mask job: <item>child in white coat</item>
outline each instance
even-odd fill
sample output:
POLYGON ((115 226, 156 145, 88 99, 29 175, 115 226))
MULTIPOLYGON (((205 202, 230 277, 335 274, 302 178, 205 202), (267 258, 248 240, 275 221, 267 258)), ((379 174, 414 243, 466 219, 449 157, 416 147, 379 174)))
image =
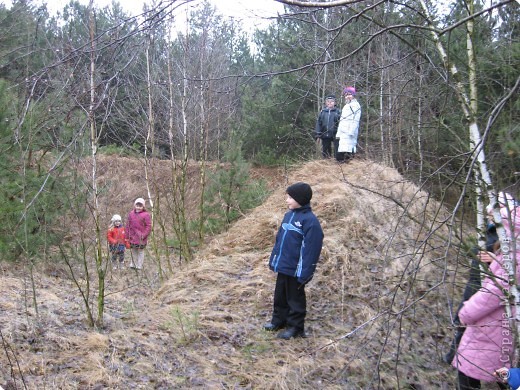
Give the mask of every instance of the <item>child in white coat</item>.
POLYGON ((362 110, 360 105, 356 98, 356 88, 349 86, 344 89, 343 93, 346 103, 341 112, 341 116, 338 127, 336 138, 337 147, 336 156, 337 161, 341 163, 350 160, 356 152, 360 118, 362 110))

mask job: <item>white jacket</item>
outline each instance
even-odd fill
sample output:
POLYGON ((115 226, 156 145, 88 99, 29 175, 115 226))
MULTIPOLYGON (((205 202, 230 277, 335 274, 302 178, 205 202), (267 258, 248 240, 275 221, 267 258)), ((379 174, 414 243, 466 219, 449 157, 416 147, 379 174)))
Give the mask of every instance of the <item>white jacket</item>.
POLYGON ((346 152, 355 153, 356 151, 357 142, 360 118, 361 118, 361 107, 357 100, 353 99, 352 101, 344 106, 342 110, 336 137, 339 138, 338 152, 346 152))

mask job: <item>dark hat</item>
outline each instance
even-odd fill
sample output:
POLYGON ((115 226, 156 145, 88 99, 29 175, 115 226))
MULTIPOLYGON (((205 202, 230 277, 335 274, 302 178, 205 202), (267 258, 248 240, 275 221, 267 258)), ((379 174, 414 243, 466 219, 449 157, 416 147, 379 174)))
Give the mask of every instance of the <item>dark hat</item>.
POLYGON ((304 206, 308 204, 312 197, 312 190, 309 184, 302 182, 298 182, 288 187, 286 191, 288 195, 292 197, 300 206, 304 206))
POLYGON ((336 100, 336 96, 333 94, 328 94, 325 99, 328 100, 336 100))

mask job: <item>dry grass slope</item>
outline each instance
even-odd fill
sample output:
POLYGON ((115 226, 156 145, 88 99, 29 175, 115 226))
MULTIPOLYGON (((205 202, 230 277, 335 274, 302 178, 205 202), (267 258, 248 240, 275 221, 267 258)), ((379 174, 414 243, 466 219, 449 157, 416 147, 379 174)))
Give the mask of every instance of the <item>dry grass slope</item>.
POLYGON ((356 160, 340 167, 331 161, 309 162, 280 180, 272 195, 261 205, 201 249, 192 263, 179 265, 174 275, 161 287, 149 259, 149 269, 142 275, 127 271, 112 274, 108 286, 106 330, 94 332, 84 326, 80 299, 72 284, 56 270, 47 268, 42 279, 37 281, 41 313, 37 322, 30 305, 28 281, 19 277, 4 264, 0 276, 0 318, 4 347, 0 354, 0 384, 9 382, 12 366, 19 384, 20 370, 29 389, 55 388, 66 389, 158 389, 191 388, 218 389, 340 389, 453 388, 454 372, 440 361, 450 337, 445 284, 454 265, 447 262, 448 229, 442 224, 445 217, 436 202, 393 170, 368 161, 356 160), (285 211, 285 190, 287 183, 305 180, 314 188, 313 208, 324 228, 325 242, 316 276, 308 286, 307 338, 283 342, 262 330, 262 324, 269 320, 275 276, 266 266, 277 228, 285 211))

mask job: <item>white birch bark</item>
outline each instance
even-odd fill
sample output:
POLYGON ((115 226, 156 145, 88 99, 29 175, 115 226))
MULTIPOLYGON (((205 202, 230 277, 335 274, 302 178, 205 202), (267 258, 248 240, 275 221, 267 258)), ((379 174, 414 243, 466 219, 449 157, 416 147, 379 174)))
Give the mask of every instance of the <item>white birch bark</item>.
POLYGON ((384 146, 384 108, 383 110, 384 104, 384 100, 383 96, 384 90, 383 91, 384 77, 384 69, 381 69, 380 81, 379 100, 379 108, 380 122, 379 120, 380 126, 380 136, 381 152, 383 155, 385 149, 384 146))
POLYGON ((422 147, 422 93, 423 79, 422 75, 419 75, 419 81, 418 106, 417 129, 417 146, 419 157, 419 182, 422 186, 423 180, 423 175, 424 159, 422 147))
POLYGON ((207 158, 207 142, 206 119, 205 89, 206 87, 204 80, 205 51, 207 34, 206 28, 204 27, 202 43, 199 54, 200 90, 199 89, 200 120, 199 161, 200 174, 199 179, 201 191, 200 190, 199 207, 199 230, 198 228, 199 240, 202 242, 204 234, 204 224, 205 220, 204 209, 204 199, 206 179, 205 163, 207 158))
POLYGON ((149 167, 148 148, 149 145, 151 149, 151 158, 155 157, 154 125, 154 114, 152 104, 152 84, 150 68, 150 58, 149 54, 151 43, 149 39, 146 51, 147 81, 148 103, 148 127, 147 136, 145 140, 145 161, 144 168, 147 197, 150 204, 151 215, 152 223, 152 235, 153 233, 153 208, 154 204, 150 188, 149 173, 149 167))
MULTIPOLYGON (((92 179, 93 203, 92 212, 94 219, 96 229, 95 238, 95 244, 96 252, 95 256, 96 270, 98 277, 98 307, 97 326, 103 326, 104 301, 104 292, 105 270, 103 267, 103 263, 100 228, 99 217, 99 207, 97 177, 97 158, 98 138, 95 120, 96 92, 96 82, 95 77, 96 69, 95 60, 96 52, 95 25, 93 4, 93 0, 89 1, 89 27, 90 49, 90 99, 88 113, 90 128, 91 158, 92 158, 92 179)), ((90 310, 86 310, 90 324, 92 327, 94 323, 90 310)))

